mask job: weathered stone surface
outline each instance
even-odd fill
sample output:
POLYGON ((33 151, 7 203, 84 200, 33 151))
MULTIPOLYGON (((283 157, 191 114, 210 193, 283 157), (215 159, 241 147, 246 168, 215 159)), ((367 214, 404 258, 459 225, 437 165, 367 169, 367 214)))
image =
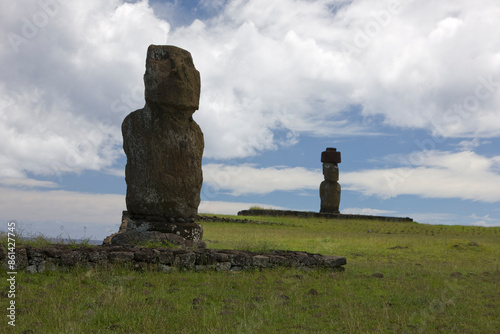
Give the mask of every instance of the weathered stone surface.
POLYGON ((81 263, 86 262, 87 258, 85 252, 80 250, 74 250, 74 251, 63 253, 61 256, 61 265, 66 266, 74 266, 81 263))
POLYGON ((133 231, 126 231, 126 232, 117 234, 111 238, 110 242, 112 245, 125 246, 140 245, 144 245, 150 242, 155 243, 165 244, 165 246, 169 246, 171 244, 176 245, 180 247, 187 248, 204 248, 206 243, 200 242, 195 242, 192 240, 187 240, 179 235, 170 233, 165 233, 154 231, 147 231, 143 232, 133 231))
POLYGON ((120 232, 114 234, 108 237, 103 241, 103 245, 119 245, 121 246, 144 245, 149 242, 158 243, 162 243, 166 245, 171 244, 179 246, 183 248, 196 249, 206 248, 206 244, 201 241, 203 234, 203 229, 200 223, 183 223, 173 222, 168 218, 149 216, 138 216, 141 218, 131 218, 127 211, 123 211, 122 224, 120 228, 120 232))
POLYGON ((171 234, 175 234, 185 239, 196 241, 201 241, 203 234, 203 230, 201 225, 197 223, 182 223, 158 222, 154 222, 143 220, 138 220, 134 221, 131 221, 127 227, 127 232, 134 231, 141 232, 154 231, 171 234))
POLYGON ((333 256, 318 256, 317 258, 322 266, 331 267, 340 267, 344 265, 346 265, 347 262, 345 257, 333 256))
POLYGON ((324 163, 340 163, 341 161, 341 153, 339 152, 337 152, 336 148, 327 148, 326 150, 322 152, 321 158, 321 162, 324 163))
POLYGON ((55 271, 57 270, 57 266, 54 259, 49 259, 45 261, 43 261, 39 264, 37 268, 37 272, 42 273, 48 271, 55 271))
POLYGON ((172 265, 174 261, 174 255, 169 251, 160 251, 160 253, 158 256, 158 260, 160 264, 167 265, 172 265))
POLYGON ((177 47, 151 45, 148 49, 146 64, 146 72, 144 76, 146 103, 144 108, 133 112, 126 117, 122 124, 123 146, 127 156, 126 175, 127 189, 126 202, 129 213, 133 215, 192 218, 196 217, 199 203, 202 180, 201 164, 204 145, 203 135, 199 127, 192 119, 192 115, 199 105, 200 83, 199 72, 195 69, 190 53, 177 47))
POLYGON ((268 266, 269 262, 269 258, 268 256, 260 255, 257 255, 253 256, 253 265, 256 267, 264 268, 268 266))
POLYGON ((109 254, 109 258, 110 262, 115 263, 120 263, 131 262, 134 258, 134 253, 132 252, 122 251, 120 252, 113 252, 109 254))
MULTIPOLYGON (((270 268, 279 266, 290 267, 296 267, 327 268, 337 270, 342 270, 342 266, 346 264, 345 257, 325 256, 303 252, 285 251, 277 250, 262 254, 250 251, 228 250, 215 250, 211 249, 195 250, 160 248, 154 249, 139 247, 115 246, 82 247, 74 249, 67 245, 53 245, 42 248, 34 248, 30 247, 20 248, 27 256, 25 269, 31 273, 43 272, 49 270, 55 270, 60 267, 108 265, 108 262, 113 263, 130 264, 132 268, 139 270, 147 269, 171 272, 177 269, 188 270, 231 270, 235 271, 256 268, 270 268)), ((5 267, 7 263, 7 258, 3 258, 1 265, 5 267)))
POLYGON ((188 253, 179 254, 176 256, 173 264, 175 267, 187 269, 194 269, 196 261, 196 254, 192 252, 188 252, 188 253))
POLYGON ((101 250, 96 250, 94 251, 89 253, 88 256, 89 261, 93 263, 100 264, 106 264, 108 261, 108 257, 107 253, 101 250))
POLYGON ((320 196, 321 202, 320 213, 333 213, 338 214, 340 201, 341 187, 338 182, 339 176, 338 164, 333 162, 324 162, 323 165, 323 172, 325 180, 320 184, 320 196))
POLYGON ((27 267, 28 265, 28 257, 27 252, 25 248, 16 248, 16 270, 23 269, 27 267))
POLYGON ((167 107, 171 107, 182 110, 191 111, 188 117, 199 107, 200 89, 201 89, 200 76, 194 65, 191 55, 188 51, 182 49, 174 46, 150 45, 147 51, 146 70, 144 76, 146 104, 156 103, 167 107))
POLYGON ((159 253, 157 250, 151 249, 143 249, 134 253, 134 260, 138 262, 153 263, 157 263, 158 261, 158 257, 159 253))

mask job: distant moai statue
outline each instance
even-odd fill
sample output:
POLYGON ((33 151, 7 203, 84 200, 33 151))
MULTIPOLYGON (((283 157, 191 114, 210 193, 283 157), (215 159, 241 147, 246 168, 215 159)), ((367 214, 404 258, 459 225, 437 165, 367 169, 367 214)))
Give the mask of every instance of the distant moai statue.
POLYGON ((322 152, 321 161, 323 164, 323 170, 324 180, 320 186, 320 196, 321 202, 320 213, 332 213, 339 214, 339 205, 340 201, 341 187, 338 182, 339 178, 339 172, 338 165, 341 161, 341 157, 340 152, 336 152, 336 148, 327 148, 326 151, 322 152))

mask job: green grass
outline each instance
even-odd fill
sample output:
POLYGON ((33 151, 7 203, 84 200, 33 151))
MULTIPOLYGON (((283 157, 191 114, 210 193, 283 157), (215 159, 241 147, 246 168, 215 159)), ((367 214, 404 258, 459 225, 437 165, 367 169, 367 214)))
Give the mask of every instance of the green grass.
POLYGON ((247 210, 276 210, 272 208, 265 208, 258 206, 252 206, 247 210))
MULTIPOLYGON (((245 217, 257 221, 280 222, 285 225, 275 225, 204 222, 204 238, 209 248, 231 248, 264 251, 275 249, 299 250, 330 255, 345 255, 348 261, 345 272, 330 272, 325 270, 271 269, 260 271, 226 272, 177 272, 168 274, 151 271, 139 272, 126 267, 116 267, 88 270, 83 268, 32 275, 22 272, 17 275, 18 289, 15 302, 18 308, 16 333, 31 329, 34 333, 500 333, 500 228, 445 226, 358 220, 337 220, 264 217, 245 217)), ((8 298, 2 295, 0 302, 7 308, 8 298)), ((7 291, 7 282, 2 280, 0 291, 7 291)))
MULTIPOLYGON (((38 232, 26 232, 18 227, 15 231, 15 236, 16 246, 19 247, 29 245, 33 247, 44 247, 48 246, 52 244, 65 244, 74 247, 86 246, 90 247, 92 246, 90 243, 91 237, 84 237, 80 239, 72 239, 68 234, 64 236, 62 232, 57 237, 48 237, 38 232)), ((8 237, 8 231, 0 231, 0 245, 6 248, 8 237)), ((86 228, 84 228, 84 234, 86 234, 86 228)))

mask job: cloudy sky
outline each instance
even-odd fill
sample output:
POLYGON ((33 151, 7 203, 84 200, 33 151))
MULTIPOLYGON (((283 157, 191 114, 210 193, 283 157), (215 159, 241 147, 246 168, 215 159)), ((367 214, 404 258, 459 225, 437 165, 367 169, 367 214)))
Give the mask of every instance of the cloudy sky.
POLYGON ((160 1, 86 0, 21 0, 0 3, 0 223, 15 219, 23 229, 55 236, 59 234, 100 239, 117 230, 125 203, 124 158, 120 125, 125 115, 144 106, 142 79, 147 47, 151 44, 172 44, 190 51, 203 80, 200 108, 194 115, 205 136, 201 213, 233 213, 254 205, 313 211, 319 211, 318 187, 322 179, 320 155, 327 146, 341 150, 340 181, 342 188, 341 212, 411 217, 422 223, 499 226, 500 220, 500 39, 495 36, 500 29, 500 3, 496 0, 222 0, 160 1))

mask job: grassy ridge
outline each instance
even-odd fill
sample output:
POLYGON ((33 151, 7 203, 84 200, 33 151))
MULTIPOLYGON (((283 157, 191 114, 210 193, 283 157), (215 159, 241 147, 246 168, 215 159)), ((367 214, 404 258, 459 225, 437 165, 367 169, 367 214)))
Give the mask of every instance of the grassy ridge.
MULTIPOLYGON (((228 248, 258 250, 287 249, 347 256, 346 272, 330 272, 322 270, 275 269, 262 271, 226 272, 181 272, 167 274, 150 271, 136 272, 124 267, 86 270, 82 268, 69 271, 31 275, 19 272, 17 280, 20 286, 16 300, 19 310, 15 334, 29 329, 37 333, 500 333, 500 228, 425 225, 405 222, 401 223, 370 221, 343 221, 293 218, 247 217, 256 220, 285 223, 281 226, 276 225, 204 222, 204 238, 209 248, 228 248)), ((3 280, 0 291, 7 291, 7 284, 3 280)), ((2 296, 0 302, 7 306, 8 299, 2 296)), ((0 328, 8 327, 5 320, 0 328)))

